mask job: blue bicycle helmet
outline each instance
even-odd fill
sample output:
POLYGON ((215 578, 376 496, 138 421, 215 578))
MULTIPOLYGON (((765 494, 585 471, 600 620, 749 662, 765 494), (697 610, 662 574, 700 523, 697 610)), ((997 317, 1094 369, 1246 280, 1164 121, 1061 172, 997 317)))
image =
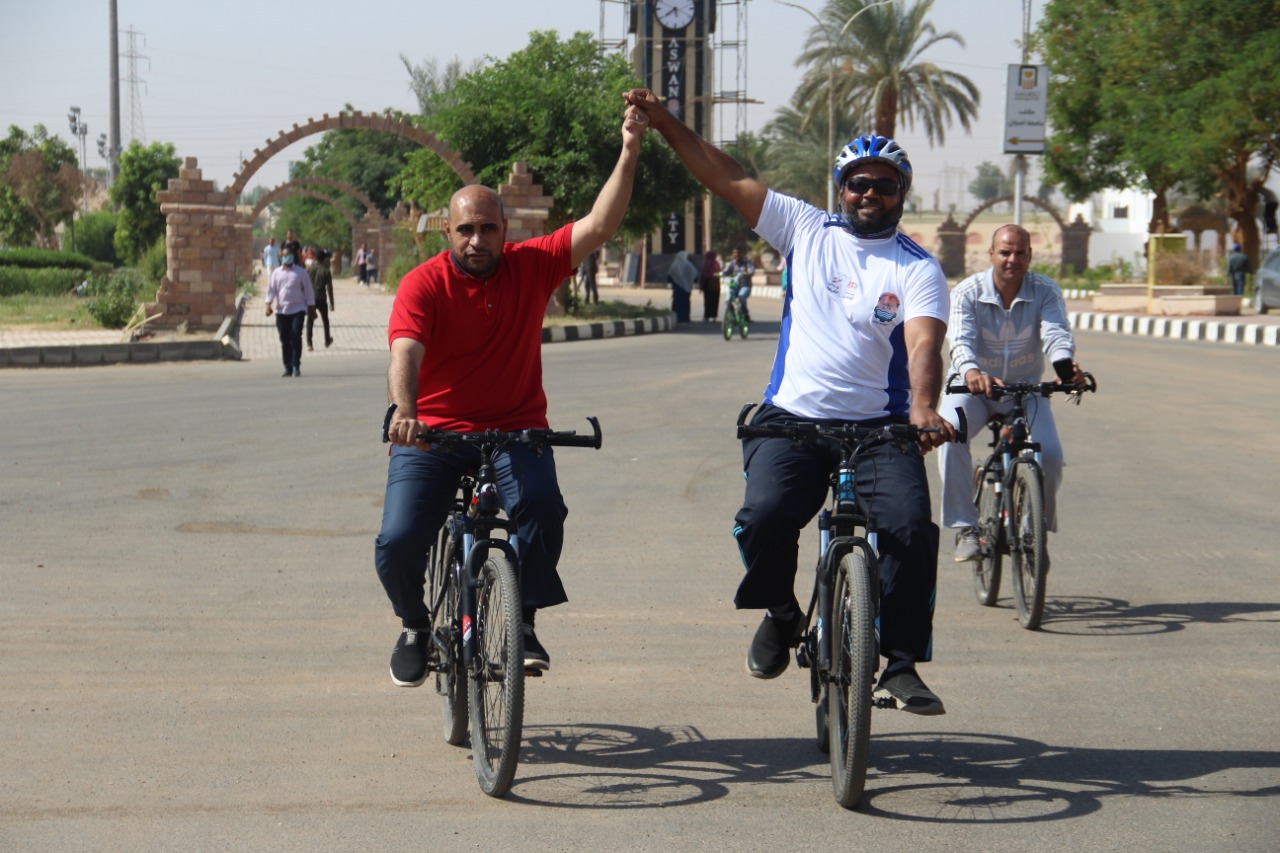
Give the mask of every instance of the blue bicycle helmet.
POLYGON ((833 177, 836 187, 840 188, 841 178, 847 169, 856 164, 869 161, 883 162, 895 168, 901 176, 902 192, 904 198, 910 188, 912 181, 912 168, 906 152, 894 139, 873 134, 856 137, 845 145, 835 159, 833 177))

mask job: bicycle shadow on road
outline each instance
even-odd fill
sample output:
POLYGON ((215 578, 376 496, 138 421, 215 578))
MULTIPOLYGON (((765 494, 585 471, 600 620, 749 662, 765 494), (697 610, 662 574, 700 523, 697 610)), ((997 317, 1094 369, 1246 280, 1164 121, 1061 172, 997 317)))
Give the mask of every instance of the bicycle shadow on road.
POLYGON ((1077 818, 1101 809, 1107 797, 1203 799, 1207 797, 1267 798, 1280 796, 1276 773, 1280 768, 1280 751, 1098 749, 1061 746, 1001 735, 964 735, 936 732, 873 736, 871 758, 873 771, 860 812, 894 819, 947 824, 1020 823, 1077 818))
MULTIPOLYGON (((1207 797, 1266 798, 1280 796, 1280 751, 1156 750, 1074 748, 1007 736, 923 732, 919 733, 873 735, 866 796, 857 811, 884 818, 946 824, 1009 824, 1078 818, 1100 810, 1107 797, 1203 799, 1207 797)), ((700 803, 725 797, 735 786, 764 783, 785 784, 821 782, 828 792, 829 764, 812 739, 707 739, 692 725, 654 728, 587 723, 527 728, 521 764, 525 768, 507 798, 533 805, 596 810, 663 808, 700 803)))
POLYGON ((580 724, 526 727, 520 774, 507 798, 532 804, 562 808, 607 809, 660 808, 711 801, 728 795, 731 785, 758 783, 787 783, 825 779, 827 763, 813 740, 789 738, 709 740, 694 726, 639 727, 611 724, 580 724), (538 767, 545 767, 549 772, 538 774, 538 767))
MULTIPOLYGON (((1127 601, 1111 598, 1083 596, 1050 598, 1046 602, 1043 621, 1040 628, 1041 633, 1088 636, 1107 635, 1147 635, 1179 631, 1191 624, 1220 624, 1240 622, 1280 623, 1280 603, 1252 602, 1198 602, 1131 604, 1127 601)), ((1000 606, 1012 608, 1014 602, 1001 600, 1000 606)))

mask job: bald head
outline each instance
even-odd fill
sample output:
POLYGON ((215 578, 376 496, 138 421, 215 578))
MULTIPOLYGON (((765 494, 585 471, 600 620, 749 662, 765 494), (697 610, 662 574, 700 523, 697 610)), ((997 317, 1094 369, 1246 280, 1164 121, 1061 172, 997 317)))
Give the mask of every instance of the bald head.
POLYGON ((1025 243, 1029 251, 1030 241, 1030 233, 1024 228, 1015 224, 1007 224, 1000 227, 993 233, 991 247, 994 250, 1003 237, 1023 242, 1025 243))
POLYGON ((446 233, 455 263, 465 271, 479 278, 488 278, 497 271, 506 237, 507 224, 501 199, 493 189, 478 185, 469 185, 457 191, 451 198, 446 233))
POLYGON ((1031 260, 1030 235, 1026 229, 1013 223, 999 227, 994 233, 989 254, 992 264, 993 280, 999 290, 1011 299, 1020 289, 1031 260))

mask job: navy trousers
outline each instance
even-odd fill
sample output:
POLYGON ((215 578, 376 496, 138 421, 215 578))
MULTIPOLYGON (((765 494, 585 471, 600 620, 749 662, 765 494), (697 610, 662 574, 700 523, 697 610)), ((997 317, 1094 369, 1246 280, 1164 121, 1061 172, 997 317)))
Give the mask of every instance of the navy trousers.
POLYGON ((276 314, 276 322, 278 334, 282 345, 282 358, 285 371, 297 370, 300 366, 302 347, 303 328, 307 315, 306 310, 286 315, 276 314))
MULTIPOLYGON (((918 661, 931 660, 931 640, 937 569, 938 527, 933 523, 927 477, 921 454, 913 447, 903 451, 887 444, 872 447, 858 457, 856 488, 877 520, 881 589, 880 641, 883 652, 900 652, 918 661)), ((834 441, 798 447, 787 439, 760 438, 744 441, 745 498, 734 531, 747 570, 734 598, 738 609, 769 608, 795 601, 799 534, 825 504, 832 470, 839 464, 840 452, 834 441)), ((765 405, 751 422, 765 424, 798 419, 780 408, 765 405)))
MULTIPOLYGON (((407 628, 425 628, 429 622, 425 593, 426 555, 453 503, 462 474, 479 466, 480 456, 477 448, 466 447, 452 453, 396 446, 391 450, 381 530, 375 541, 375 567, 396 614, 407 628)), ((563 544, 563 525, 567 512, 558 485, 552 447, 538 453, 518 444, 500 455, 494 468, 503 508, 516 525, 517 551, 520 561, 523 606, 541 609, 568 601, 556 568, 563 544)))

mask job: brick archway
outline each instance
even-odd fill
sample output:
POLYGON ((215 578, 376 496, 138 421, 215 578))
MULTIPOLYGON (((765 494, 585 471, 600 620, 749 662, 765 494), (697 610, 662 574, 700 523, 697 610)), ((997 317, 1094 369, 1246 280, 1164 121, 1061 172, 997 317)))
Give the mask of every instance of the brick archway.
POLYGON ((251 234, 252 225, 266 208, 276 202, 288 197, 303 196, 331 203, 350 225, 352 245, 341 251, 340 260, 353 258, 355 247, 365 242, 372 246, 384 268, 390 265, 392 242, 388 237, 388 221, 369 197, 353 186, 333 179, 317 177, 304 177, 289 181, 274 188, 261 198, 244 220, 251 227, 241 245, 241 275, 252 276, 256 257, 251 234), (331 188, 352 197, 366 209, 363 216, 357 220, 345 206, 336 203, 335 197, 319 191, 317 187, 331 188))
POLYGON ((227 191, 237 198, 245 190, 248 181, 266 162, 292 144, 311 135, 342 129, 361 129, 391 133, 416 143, 434 152, 443 159, 465 184, 475 184, 477 180, 468 163, 449 147, 431 134, 405 121, 384 115, 366 115, 359 111, 331 116, 326 113, 319 119, 308 119, 304 125, 294 124, 290 130, 282 131, 275 139, 267 140, 265 149, 255 149, 253 158, 242 161, 240 170, 235 176, 227 191))
MULTIPOLYGON (((195 157, 186 158, 177 178, 156 195, 165 218, 167 269, 154 302, 146 307, 148 315, 158 315, 157 324, 167 326, 186 325, 189 329, 215 329, 235 312, 236 273, 245 274, 252 269, 252 225, 244 222, 235 205, 251 177, 273 157, 301 139, 333 130, 358 129, 390 133, 414 142, 438 154, 466 185, 478 182, 468 163, 433 135, 405 121, 386 115, 369 115, 357 111, 307 120, 281 133, 243 162, 228 189, 217 192, 212 181, 204 179, 195 157)), ((379 215, 375 240, 384 265, 388 263, 385 219, 379 215)))
MULTIPOLYGON (((939 254, 938 259, 946 276, 953 278, 965 276, 965 246, 968 229, 979 215, 998 204, 1015 201, 1014 195, 1010 194, 994 198, 980 205, 971 212, 962 224, 958 224, 950 213, 938 228, 939 254)), ((1089 227, 1079 216, 1076 222, 1067 224, 1060 213, 1053 207, 1037 197, 1024 195, 1021 200, 1044 210, 1060 228, 1062 235, 1062 254, 1060 266, 1061 275, 1071 270, 1081 272, 1087 267, 1089 227)))

